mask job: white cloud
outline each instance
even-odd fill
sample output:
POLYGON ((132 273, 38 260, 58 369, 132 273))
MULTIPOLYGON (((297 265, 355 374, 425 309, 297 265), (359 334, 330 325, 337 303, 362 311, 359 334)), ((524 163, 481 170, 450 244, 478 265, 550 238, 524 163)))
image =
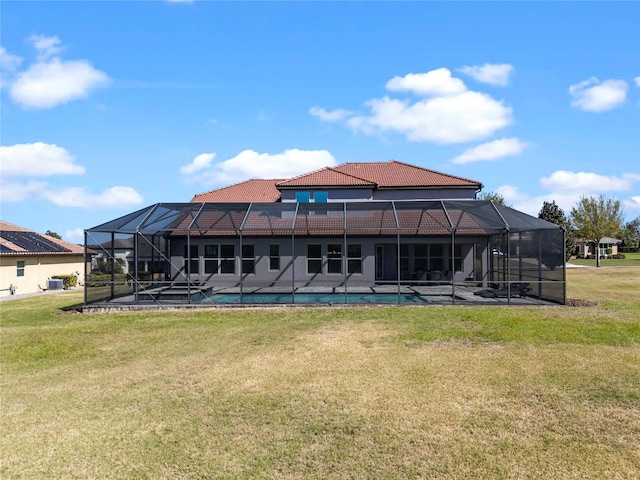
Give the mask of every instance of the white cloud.
POLYGON ((348 110, 342 109, 337 109, 332 111, 328 111, 320 107, 314 106, 309 109, 308 112, 311 115, 319 118, 324 121, 330 122, 337 121, 341 121, 354 114, 354 112, 348 110))
POLYGON ((640 210, 640 195, 636 196, 633 196, 629 199, 624 201, 623 203, 625 208, 629 210, 640 210))
POLYGON ((235 183, 249 179, 284 179, 328 166, 336 166, 336 159, 327 150, 309 150, 289 149, 281 153, 275 154, 261 153, 251 150, 244 150, 234 157, 214 164, 207 171, 200 171, 189 179, 207 185, 223 185, 235 183))
POLYGON ((473 147, 466 150, 460 155, 453 159, 451 163, 458 164, 463 164, 481 161, 493 161, 504 157, 520 155, 530 144, 523 142, 516 138, 508 138, 496 140, 473 147))
POLYGON ((628 86, 625 81, 611 79, 600 82, 597 78, 593 77, 589 79, 569 87, 569 92, 572 98, 571 106, 585 111, 594 112, 604 112, 615 108, 623 104, 626 98, 628 86))
POLYGON ((4 47, 0 46, 0 88, 1 88, 8 84, 19 67, 22 61, 21 57, 14 55, 8 52, 4 47))
POLYGON ((34 64, 25 71, 19 73, 15 82, 11 85, 10 94, 15 102, 24 106, 37 109, 51 108, 77 99, 86 98, 93 89, 109 84, 109 77, 104 73, 95 69, 85 60, 71 61, 62 61, 58 58, 54 58, 49 61, 34 64))
POLYGON ((631 188, 631 181, 627 179, 610 176, 606 176, 588 172, 573 172, 560 170, 553 173, 548 177, 544 177, 539 181, 543 187, 551 191, 567 193, 572 192, 579 192, 585 195, 598 192, 617 191, 623 191, 631 188))
POLYGON ((636 77, 635 76, 634 80, 636 84, 636 86, 640 87, 640 76, 636 77))
POLYGON ((65 232, 62 236, 64 240, 73 243, 84 243, 84 230, 81 228, 76 228, 74 229, 65 231, 65 232))
POLYGON ((394 91, 409 91, 422 96, 443 96, 459 94, 468 90, 460 79, 452 77, 449 69, 445 68, 441 68, 424 73, 415 74, 411 73, 401 77, 397 76, 388 81, 386 85, 387 90, 394 91))
POLYGON ((407 75, 403 77, 396 76, 387 82, 386 88, 393 91, 410 91, 416 94, 428 97, 419 100, 397 99, 386 96, 370 100, 364 104, 370 109, 370 113, 357 115, 342 108, 329 112, 319 107, 311 107, 309 113, 326 121, 342 121, 354 131, 370 135, 384 134, 388 132, 399 133, 412 142, 460 143, 480 140, 490 136, 513 122, 511 108, 487 94, 475 91, 469 91, 461 80, 451 77, 451 73, 446 67, 424 73, 407 75))
POLYGON ((189 175, 194 173, 197 171, 205 169, 210 167, 212 161, 215 157, 217 153, 202 153, 204 154, 197 155, 190 164, 185 165, 180 168, 180 172, 185 175, 189 175))
POLYGON ((11 182, 7 181, 3 178, 0 178, 0 203, 4 204, 9 203, 14 203, 22 201, 32 197, 40 192, 46 187, 46 183, 31 180, 25 183, 17 182, 11 182))
POLYGON ((480 82, 498 86, 504 86, 508 85, 510 76, 514 69, 512 65, 508 64, 485 64, 481 66, 465 66, 458 70, 480 82))
POLYGON ((417 142, 458 143, 480 140, 491 135, 500 129, 512 123, 512 113, 511 108, 483 93, 467 91, 456 95, 432 98, 414 103, 389 98, 375 99, 368 102, 372 112, 370 116, 356 116, 347 120, 347 125, 366 134, 391 131, 406 135, 408 140, 417 142))
POLYGON ((62 50, 61 42, 57 36, 48 37, 43 35, 33 35, 28 38, 28 42, 32 43, 38 54, 38 61, 44 61, 60 53, 62 50))
POLYGON ((85 173, 85 168, 74 163, 74 157, 65 149, 54 144, 49 144, 41 142, 26 144, 17 144, 10 146, 0 146, 0 171, 3 176, 21 176, 26 177, 60 175, 77 175, 85 173))
POLYGON ((98 194, 89 193, 85 187, 73 187, 60 190, 44 190, 41 195, 60 207, 98 208, 115 208, 138 205, 143 202, 143 198, 137 191, 130 187, 118 186, 114 186, 98 194))

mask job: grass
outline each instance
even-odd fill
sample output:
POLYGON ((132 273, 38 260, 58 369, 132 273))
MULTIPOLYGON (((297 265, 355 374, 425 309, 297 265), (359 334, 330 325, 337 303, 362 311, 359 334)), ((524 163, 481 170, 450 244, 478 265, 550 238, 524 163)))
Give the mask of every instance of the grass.
MULTIPOLYGON (((625 253, 625 259, 614 259, 606 258, 600 259, 601 267, 631 266, 640 267, 640 253, 625 253)), ((595 258, 593 259, 573 259, 568 262, 575 265, 590 266, 596 267, 596 262, 595 258)))
POLYGON ((1 478, 266 478, 476 478, 633 479, 640 473, 640 268, 569 270, 568 296, 597 302, 594 307, 430 307, 229 309, 180 312, 145 312, 110 314, 68 314, 59 309, 81 301, 80 293, 63 293, 1 303, 1 478))

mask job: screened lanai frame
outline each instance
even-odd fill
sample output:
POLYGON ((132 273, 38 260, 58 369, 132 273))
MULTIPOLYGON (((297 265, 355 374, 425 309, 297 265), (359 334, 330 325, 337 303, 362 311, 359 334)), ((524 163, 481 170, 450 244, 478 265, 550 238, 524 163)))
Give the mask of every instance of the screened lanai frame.
MULTIPOLYGON (((493 202, 473 200, 433 200, 429 201, 390 201, 303 203, 289 202, 267 203, 158 203, 85 231, 85 248, 98 253, 85 272, 85 305, 184 305, 214 304, 223 294, 234 295, 232 303, 308 303, 302 292, 312 290, 331 290, 332 296, 318 299, 318 303, 362 303, 363 296, 353 292, 373 290, 366 303, 404 303, 407 292, 420 299, 437 298, 433 303, 487 303, 487 299, 501 299, 499 303, 520 303, 521 297, 564 304, 566 297, 566 281, 564 265, 564 232, 561 227, 493 202), (390 280, 360 278, 352 272, 348 249, 354 240, 380 242, 395 251, 395 273, 389 275, 390 280), (290 243, 289 277, 272 281, 263 279, 249 271, 251 259, 244 259, 245 247, 275 238, 290 243), (449 252, 442 270, 447 272, 445 278, 417 279, 406 270, 405 245, 421 245, 437 238, 449 252), (339 260, 343 277, 319 275, 310 281, 302 265, 307 256, 298 243, 303 240, 333 241, 334 246, 342 245, 339 260), (202 281, 203 255, 192 256, 192 251, 204 239, 225 239, 238 246, 233 258, 219 260, 233 266, 234 276, 214 275, 202 281), (463 245, 473 245, 473 272, 457 272, 455 253, 463 245), (259 296, 258 291, 283 294, 274 302, 259 296), (447 287, 444 297, 428 296, 423 287, 441 291, 447 287), (483 295, 461 297, 472 286, 483 295), (184 246, 184 255, 176 253, 175 245, 184 246), (468 273, 464 278, 457 278, 457 273, 468 273)), ((360 269, 365 267, 365 255, 361 254, 360 269)), ((323 266, 330 260, 322 258, 323 266)))

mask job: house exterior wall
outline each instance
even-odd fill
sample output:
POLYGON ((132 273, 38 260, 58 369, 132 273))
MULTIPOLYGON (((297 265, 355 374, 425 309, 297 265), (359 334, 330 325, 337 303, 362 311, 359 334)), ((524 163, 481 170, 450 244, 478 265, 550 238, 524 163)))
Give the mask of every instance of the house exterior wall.
POLYGON ((0 256, 0 297, 11 296, 10 285, 16 286, 15 294, 21 294, 36 293, 47 287, 47 280, 56 275, 67 275, 79 272, 79 283, 84 282, 84 268, 83 255, 33 255, 29 256, 0 256), (24 261, 24 276, 18 276, 18 265, 20 261, 24 261))
MULTIPOLYGON (((397 236, 369 237, 347 236, 345 252, 344 237, 298 237, 292 242, 291 237, 243 238, 242 246, 252 245, 254 253, 254 272, 240 275, 241 255, 240 238, 191 237, 189 244, 199 255, 192 260, 198 265, 190 273, 190 281, 211 284, 217 287, 238 286, 242 280, 243 285, 261 287, 278 285, 291 286, 295 280, 295 287, 317 286, 336 287, 344 284, 370 286, 379 281, 398 281, 397 236), (206 245, 216 245, 219 253, 224 245, 233 245, 233 273, 207 273, 205 267, 205 249, 206 245), (308 245, 320 245, 321 273, 309 272, 308 245), (339 245, 342 252, 340 273, 331 273, 329 245, 339 245), (279 270, 270 269, 270 245, 279 245, 279 270), (383 256, 382 278, 378 276, 376 270, 376 250, 382 248, 383 256), (346 273, 349 261, 357 263, 361 260, 361 273, 346 273), (360 257, 349 257, 348 250, 351 245, 359 245, 360 257)), ((450 237, 401 237, 400 245, 409 245, 406 258, 400 269, 401 281, 417 280, 419 274, 413 248, 417 244, 441 245, 442 254, 437 276, 431 279, 448 280, 453 279, 450 237)), ((187 278, 187 264, 184 254, 187 241, 183 238, 172 239, 170 252, 171 268, 170 276, 173 282, 185 282, 187 278)), ((458 271, 468 274, 474 272, 474 245, 485 244, 484 240, 472 238, 457 241, 461 246, 460 266, 458 271)), ((218 256, 218 269, 223 258, 218 256)))
POLYGON ((317 191, 326 192, 328 193, 328 202, 362 201, 368 201, 373 199, 373 190, 369 188, 342 188, 338 189, 316 188, 299 188, 301 189, 291 190, 286 189, 281 191, 281 202, 296 202, 296 192, 308 192, 312 193, 317 191))
POLYGON ((452 199, 475 199, 475 190, 459 188, 455 189, 410 189, 406 188, 400 189, 381 189, 375 190, 368 188, 342 188, 338 189, 316 188, 302 188, 293 190, 281 190, 281 202, 296 202, 296 192, 307 192, 312 193, 316 191, 328 192, 328 202, 363 201, 378 200, 382 201, 387 200, 429 200, 452 199))
POLYGON ((432 200, 455 199, 475 199, 475 191, 470 189, 384 189, 382 190, 376 190, 373 195, 373 200, 432 200))

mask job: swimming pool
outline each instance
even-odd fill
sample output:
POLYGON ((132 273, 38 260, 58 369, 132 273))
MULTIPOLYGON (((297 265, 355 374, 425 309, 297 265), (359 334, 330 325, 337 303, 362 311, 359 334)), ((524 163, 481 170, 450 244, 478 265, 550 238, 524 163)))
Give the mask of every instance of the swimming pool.
POLYGON ((289 293, 246 293, 241 296, 239 293, 217 293, 212 295, 207 295, 200 299, 198 303, 211 304, 337 304, 416 304, 451 303, 451 296, 441 295, 424 295, 403 293, 399 295, 395 293, 345 293, 297 293, 293 295, 289 293))

